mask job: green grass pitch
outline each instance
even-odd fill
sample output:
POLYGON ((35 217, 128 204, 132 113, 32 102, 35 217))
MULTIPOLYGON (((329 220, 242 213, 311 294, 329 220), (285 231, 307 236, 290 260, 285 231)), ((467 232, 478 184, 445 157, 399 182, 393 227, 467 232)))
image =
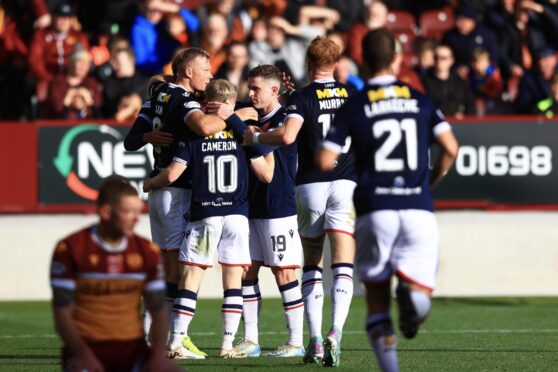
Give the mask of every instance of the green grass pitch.
MULTIPOLYGON (((558 371, 558 298, 466 298, 462 299, 435 299, 430 319, 422 328, 416 339, 409 341, 400 339, 398 347, 401 371, 558 371)), ((0 371, 60 371, 58 355, 60 343, 53 330, 49 302, 0 302, 0 371)), ((314 365, 303 365, 299 359, 272 359, 264 357, 241 360, 221 360, 215 356, 219 352, 221 327, 220 312, 221 300, 200 300, 198 304, 195 318, 191 324, 190 335, 199 348, 212 356, 203 361, 183 361, 179 363, 189 371, 278 371, 294 371, 315 370, 322 367, 314 365)), ((363 328, 365 312, 363 298, 355 297, 346 325, 342 345, 342 357, 340 370, 373 371, 377 368, 363 328)), ((260 327, 260 344, 265 352, 285 342, 287 335, 280 299, 264 299, 260 327)), ((329 322, 329 303, 326 299, 323 331, 329 322)))

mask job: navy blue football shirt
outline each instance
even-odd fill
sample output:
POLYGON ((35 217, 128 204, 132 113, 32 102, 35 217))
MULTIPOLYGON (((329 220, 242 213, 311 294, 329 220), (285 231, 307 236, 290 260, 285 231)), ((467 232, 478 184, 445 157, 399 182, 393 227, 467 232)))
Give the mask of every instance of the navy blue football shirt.
POLYGON ((296 185, 318 182, 327 182, 342 179, 354 180, 353 155, 350 146, 350 138, 344 145, 336 167, 332 172, 324 173, 317 168, 314 161, 316 151, 320 148, 322 142, 325 137, 338 110, 354 92, 349 88, 333 79, 325 79, 315 81, 303 88, 292 93, 289 97, 286 108, 287 116, 296 116, 304 122, 297 137, 298 151, 298 170, 296 178, 296 185))
MULTIPOLYGON (((274 150, 274 157, 275 165, 273 178, 271 183, 264 183, 259 180, 253 172, 250 172, 249 193, 249 219, 268 219, 281 218, 291 216, 297 214, 295 195, 295 179, 297 168, 297 142, 289 145, 279 147, 274 150)), ((259 118, 258 126, 265 131, 272 130, 283 125, 286 116, 286 112, 282 106, 278 104, 273 111, 263 117, 259 118)))
POLYGON ((355 154, 355 165, 357 177, 357 184, 353 199, 356 211, 359 216, 373 211, 387 209, 395 210, 404 209, 412 209, 433 210, 433 200, 429 188, 430 177, 429 158, 429 147, 436 134, 451 129, 440 110, 437 109, 429 98, 390 76, 383 76, 371 80, 363 90, 355 95, 339 110, 323 145, 324 147, 339 153, 349 135, 352 139, 352 144, 355 154))

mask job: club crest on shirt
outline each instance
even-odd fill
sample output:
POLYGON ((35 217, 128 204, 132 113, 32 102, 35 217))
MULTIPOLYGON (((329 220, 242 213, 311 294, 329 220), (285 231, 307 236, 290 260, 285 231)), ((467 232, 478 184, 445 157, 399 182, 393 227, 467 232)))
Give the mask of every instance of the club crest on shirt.
POLYGON ((90 254, 88 258, 89 258, 89 261, 92 266, 97 266, 99 261, 99 256, 96 254, 90 254))
POLYGON ((141 267, 143 263, 143 259, 140 254, 136 253, 131 253, 126 256, 126 263, 129 268, 133 270, 137 270, 141 267))
POLYGON ((110 274, 116 274, 120 273, 124 271, 124 259, 123 255, 119 254, 117 255, 108 255, 107 258, 107 272, 110 274))
POLYGON ((55 249, 55 253, 62 253, 66 251, 68 247, 67 248, 67 244, 63 241, 59 242, 55 249))

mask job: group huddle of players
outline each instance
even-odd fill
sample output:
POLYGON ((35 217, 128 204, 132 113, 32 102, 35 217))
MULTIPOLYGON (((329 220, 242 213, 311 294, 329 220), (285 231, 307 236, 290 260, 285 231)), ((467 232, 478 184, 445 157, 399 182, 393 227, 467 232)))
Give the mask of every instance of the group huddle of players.
POLYGON ((173 76, 156 76, 149 81, 150 99, 145 102, 124 143, 127 150, 136 150, 151 142, 154 150, 154 172, 143 183, 148 199, 152 239, 162 248, 171 331, 165 351, 169 359, 203 359, 208 355, 197 348, 188 335, 188 327, 196 312, 197 295, 206 269, 212 266, 215 252, 222 267, 223 299, 222 309, 223 333, 220 358, 259 357, 258 324, 261 297, 257 276, 261 266, 270 267, 280 292, 289 333, 287 342, 266 354, 271 357, 301 357, 304 362, 339 367, 342 333, 353 295, 353 266, 356 248, 359 276, 366 288, 368 309, 367 332, 382 371, 397 371, 396 338, 389 311, 391 277, 398 277, 399 328, 405 337, 413 338, 430 311, 430 296, 434 286, 438 255, 438 239, 430 187, 439 181, 452 166, 458 147, 448 123, 428 98, 395 79, 389 70, 396 49, 393 37, 385 28, 371 32, 363 39, 363 51, 372 78, 362 92, 354 92, 332 77, 340 52, 334 42, 320 36, 311 42, 306 55, 310 84, 290 93, 284 108, 279 102, 283 74, 273 65, 260 65, 249 72, 250 105, 237 109, 235 86, 226 80, 211 80, 209 55, 201 49, 189 48, 179 53, 172 62, 173 76), (326 234, 332 250, 332 325, 325 339, 322 335, 323 289, 323 245, 326 234), (429 165, 429 145, 435 141, 441 149, 431 172, 429 165), (244 326, 244 340, 232 345, 242 317, 244 326), (303 347, 303 323, 306 315, 310 339, 303 347), (295 273, 303 262, 301 284, 295 273))

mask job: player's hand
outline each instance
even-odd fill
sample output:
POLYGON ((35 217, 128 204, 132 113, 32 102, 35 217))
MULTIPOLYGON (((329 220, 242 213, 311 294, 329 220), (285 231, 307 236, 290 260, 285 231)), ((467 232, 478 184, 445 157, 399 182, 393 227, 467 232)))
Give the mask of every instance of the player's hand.
POLYGON ((233 114, 233 108, 232 106, 222 102, 220 102, 211 101, 207 103, 206 109, 208 114, 211 114, 216 115, 221 118, 221 119, 226 120, 233 114))
POLYGON ((288 92, 291 92, 295 90, 295 85, 293 81, 291 76, 286 74, 285 72, 282 72, 281 76, 282 80, 283 83, 288 92))
POLYGON ((142 188, 145 193, 149 192, 153 187, 152 186, 151 180, 152 179, 148 178, 144 180, 142 188))
POLYGON ((243 135, 244 138, 243 145, 248 146, 253 145, 253 134, 257 132, 261 132, 261 131, 258 127, 252 126, 248 126, 243 135))
POLYGON ((33 24, 33 28, 38 29, 42 29, 47 27, 50 26, 52 19, 50 14, 48 13, 46 13, 36 19, 33 24))
POLYGON ((64 371, 77 372, 85 372, 83 371, 92 372, 104 372, 105 370, 103 366, 91 351, 92 350, 88 350, 81 355, 78 355, 72 358, 69 363, 68 368, 64 371))
POLYGON ((252 107, 246 107, 237 110, 234 112, 242 121, 253 120, 257 121, 258 119, 258 114, 256 110, 252 107))
POLYGON ((161 130, 159 128, 155 128, 153 131, 145 133, 143 136, 144 143, 149 143, 155 146, 167 147, 173 143, 174 138, 172 134, 161 130))

